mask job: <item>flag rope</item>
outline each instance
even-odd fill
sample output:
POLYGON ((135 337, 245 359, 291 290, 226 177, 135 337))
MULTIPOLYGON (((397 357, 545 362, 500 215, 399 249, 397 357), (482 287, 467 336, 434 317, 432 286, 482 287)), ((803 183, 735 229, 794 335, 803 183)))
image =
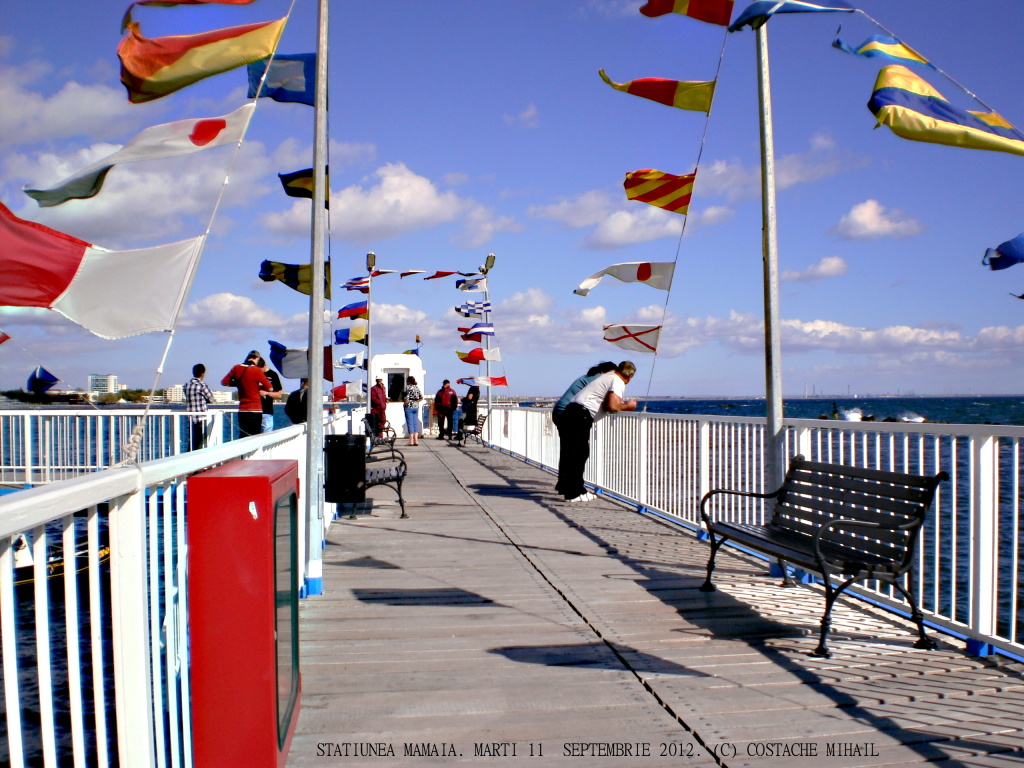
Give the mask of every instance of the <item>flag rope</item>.
MULTIPOLYGON (((673 268, 662 310, 661 328, 663 332, 668 310, 668 306, 680 256, 682 243, 689 217, 689 212, 684 217, 677 242, 673 263, 673 268)), ((714 102, 713 98, 711 105, 706 115, 704 128, 694 167, 695 168, 694 189, 697 185, 700 177, 698 172, 701 160, 705 148, 714 102)), ((647 384, 644 401, 641 411, 646 413, 655 369, 659 352, 655 347, 647 384)), ((716 91, 723 63, 728 37, 727 29, 723 35, 719 58, 715 75, 716 91)))
MULTIPOLYGON (((127 444, 122 446, 122 459, 111 466, 122 466, 130 464, 137 464, 146 422, 153 404, 153 399, 163 373, 164 365, 169 354, 178 321, 192 287, 205 246, 227 189, 230 178, 238 159, 241 148, 258 107, 259 97, 253 99, 254 104, 232 154, 226 173, 202 238, 203 242, 196 257, 192 272, 182 292, 183 297, 172 320, 166 344, 155 372, 155 378, 141 419, 133 428, 127 444)), ((256 93, 261 93, 280 43, 280 36, 277 45, 269 58, 256 93)), ((296 0, 291 1, 282 29, 282 36, 294 9, 296 0)))

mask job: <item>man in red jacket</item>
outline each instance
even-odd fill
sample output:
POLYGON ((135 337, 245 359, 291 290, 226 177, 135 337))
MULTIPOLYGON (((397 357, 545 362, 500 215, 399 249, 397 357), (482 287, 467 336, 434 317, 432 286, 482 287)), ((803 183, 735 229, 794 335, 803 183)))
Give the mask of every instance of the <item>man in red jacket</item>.
POLYGON ((261 434, 263 409, 261 391, 273 391, 272 385, 263 372, 264 361, 261 357, 254 358, 250 356, 243 364, 235 365, 221 381, 222 386, 232 386, 237 388, 239 404, 238 421, 240 437, 261 434))
POLYGON ((446 378, 441 389, 435 394, 434 409, 438 418, 439 434, 437 439, 452 438, 452 416, 456 409, 459 401, 456 393, 450 386, 450 382, 446 378))
POLYGON ((382 437, 383 433, 383 426, 387 422, 386 413, 387 404, 388 400, 386 391, 381 378, 377 378, 375 384, 370 391, 370 412, 369 423, 372 431, 377 438, 382 437))

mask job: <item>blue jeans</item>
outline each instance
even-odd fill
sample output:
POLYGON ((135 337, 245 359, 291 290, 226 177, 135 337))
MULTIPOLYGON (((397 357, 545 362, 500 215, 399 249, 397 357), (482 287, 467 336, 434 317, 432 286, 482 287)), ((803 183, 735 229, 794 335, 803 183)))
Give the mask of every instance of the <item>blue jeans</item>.
POLYGON ((262 433, 267 433, 273 431, 274 427, 274 414, 267 414, 263 413, 262 418, 261 428, 262 433))
POLYGON ((406 425, 408 434, 417 434, 421 432, 420 413, 419 415, 420 408, 418 406, 404 408, 406 425))

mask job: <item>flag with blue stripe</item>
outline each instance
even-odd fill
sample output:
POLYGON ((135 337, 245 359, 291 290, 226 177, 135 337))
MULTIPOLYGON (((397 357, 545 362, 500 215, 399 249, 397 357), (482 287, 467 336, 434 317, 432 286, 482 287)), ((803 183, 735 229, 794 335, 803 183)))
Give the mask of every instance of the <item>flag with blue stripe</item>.
POLYGON ((848 53, 868 58, 877 57, 887 58, 898 63, 935 69, 934 65, 907 45, 895 38, 876 35, 870 37, 857 47, 851 46, 837 36, 833 43, 833 47, 848 53))
POLYGON ((842 0, 832 0, 828 2, 811 2, 804 0, 756 0, 746 8, 728 28, 730 32, 734 32, 749 24, 754 29, 761 26, 773 15, 777 13, 839 12, 851 13, 858 10, 842 0))
POLYGON ((1024 155, 1024 134, 996 113, 978 112, 962 109, 953 105, 928 83, 916 74, 901 65, 890 65, 880 70, 868 107, 877 119, 877 125, 887 125, 896 135, 909 140, 1024 155))
POLYGON ((302 54, 275 54, 261 91, 259 87, 269 60, 265 58, 247 65, 248 81, 248 98, 267 97, 279 102, 290 102, 315 106, 316 64, 316 53, 306 53, 302 54))

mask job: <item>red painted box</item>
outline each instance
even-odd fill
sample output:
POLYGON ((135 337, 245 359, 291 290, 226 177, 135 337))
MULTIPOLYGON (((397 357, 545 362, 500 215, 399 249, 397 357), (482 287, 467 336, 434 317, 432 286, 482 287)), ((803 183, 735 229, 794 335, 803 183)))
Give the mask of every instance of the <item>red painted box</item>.
POLYGON ((300 710, 301 682, 299 670, 298 592, 300 565, 298 561, 298 464, 294 460, 236 461, 191 477, 187 484, 188 599, 194 764, 198 768, 283 768, 300 710))

